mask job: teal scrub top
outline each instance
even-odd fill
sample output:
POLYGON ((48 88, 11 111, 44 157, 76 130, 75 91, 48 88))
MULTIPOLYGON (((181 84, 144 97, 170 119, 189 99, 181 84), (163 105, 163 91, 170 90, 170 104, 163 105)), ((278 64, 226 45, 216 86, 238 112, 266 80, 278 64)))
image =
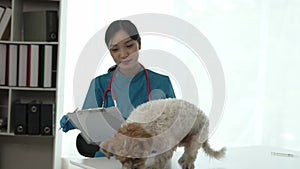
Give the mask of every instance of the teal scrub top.
MULTIPOLYGON (((92 80, 84 102, 82 109, 94 108, 102 106, 102 100, 104 92, 107 88, 112 75, 113 71, 106 74, 98 76, 92 80)), ((175 94, 170 80, 168 76, 163 75, 147 69, 149 75, 150 85, 150 100, 169 98, 175 98, 175 94)), ((142 104, 148 101, 148 87, 146 78, 145 71, 141 71, 131 79, 129 86, 129 97, 130 101, 134 108, 141 104, 142 104)), ((114 105, 112 98, 111 91, 109 91, 105 99, 104 107, 110 107, 114 105)), ((124 114, 121 112, 126 120, 129 114, 124 114)), ((118 95, 117 93, 118 91, 114 89, 114 92, 118 95)), ((121 102, 120 101, 117 97, 117 102, 121 102)), ((123 108, 117 107, 121 110, 123 108)))

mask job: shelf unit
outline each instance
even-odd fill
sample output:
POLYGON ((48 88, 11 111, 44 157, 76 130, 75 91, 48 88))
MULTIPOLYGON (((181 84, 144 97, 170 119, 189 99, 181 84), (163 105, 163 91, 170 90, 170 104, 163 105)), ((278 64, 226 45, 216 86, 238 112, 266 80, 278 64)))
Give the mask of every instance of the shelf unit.
MULTIPOLYGON (((47 88, 37 87, 27 87, 9 86, 0 86, 0 119, 8 122, 3 126, 0 125, 0 168, 7 169, 23 168, 38 169, 42 168, 45 169, 50 169, 54 168, 55 152, 55 137, 56 133, 54 129, 56 122, 56 101, 57 91, 56 87, 47 88), (35 100, 37 100, 45 104, 54 104, 53 121, 53 130, 52 135, 30 135, 26 134, 22 135, 15 134, 14 130, 14 113, 13 104, 19 101, 27 103, 35 100)), ((10 38, 9 40, 0 40, 0 44, 33 45, 54 45, 58 47, 58 42, 34 41, 24 41, 23 24, 23 12, 34 11, 53 10, 58 11, 58 15, 60 18, 60 0, 1 0, 0 5, 6 7, 10 7, 12 11, 10 38)), ((57 61, 59 56, 57 55, 57 61)))

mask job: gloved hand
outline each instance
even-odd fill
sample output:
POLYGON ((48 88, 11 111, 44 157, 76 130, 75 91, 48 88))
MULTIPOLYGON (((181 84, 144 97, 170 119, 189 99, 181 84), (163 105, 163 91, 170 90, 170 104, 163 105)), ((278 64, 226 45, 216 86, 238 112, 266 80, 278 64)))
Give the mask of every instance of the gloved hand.
POLYGON ((68 117, 69 116, 65 115, 61 118, 60 123, 60 125, 62 129, 63 132, 68 132, 70 130, 75 129, 75 128, 71 122, 70 121, 69 119, 68 121, 68 117))

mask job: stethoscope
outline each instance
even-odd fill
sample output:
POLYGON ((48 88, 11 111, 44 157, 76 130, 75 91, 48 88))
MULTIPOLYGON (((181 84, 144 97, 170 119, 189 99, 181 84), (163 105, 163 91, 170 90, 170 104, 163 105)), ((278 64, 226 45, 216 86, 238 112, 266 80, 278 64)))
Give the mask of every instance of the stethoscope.
MULTIPOLYGON (((120 68, 118 65, 117 67, 114 71, 110 79, 108 86, 104 92, 102 100, 102 108, 104 108, 104 105, 106 97, 108 92, 111 91, 113 102, 115 107, 117 107, 117 103, 115 94, 113 88, 112 90, 112 85, 113 79, 114 79, 116 74, 120 68)), ((147 86, 147 91, 148 101, 150 101, 150 81, 148 72, 143 65, 141 65, 144 70, 145 76, 146 76, 147 86)))

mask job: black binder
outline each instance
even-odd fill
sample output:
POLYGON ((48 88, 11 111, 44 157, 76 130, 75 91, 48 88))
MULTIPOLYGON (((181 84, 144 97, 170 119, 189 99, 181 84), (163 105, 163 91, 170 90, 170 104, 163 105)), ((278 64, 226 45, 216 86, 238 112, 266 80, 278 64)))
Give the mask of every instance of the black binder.
POLYGON ((14 133, 17 134, 26 134, 27 132, 27 104, 16 103, 15 105, 14 103, 14 133))
POLYGON ((27 41, 58 41, 58 11, 46 10, 44 11, 34 11, 24 12, 24 40, 27 41))
POLYGON ((53 131, 53 108, 54 110, 53 104, 41 104, 40 110, 40 126, 41 124, 40 133, 43 135, 52 135, 53 131))
POLYGON ((40 104, 28 104, 27 107, 27 133, 30 135, 36 135, 40 134, 40 104))

